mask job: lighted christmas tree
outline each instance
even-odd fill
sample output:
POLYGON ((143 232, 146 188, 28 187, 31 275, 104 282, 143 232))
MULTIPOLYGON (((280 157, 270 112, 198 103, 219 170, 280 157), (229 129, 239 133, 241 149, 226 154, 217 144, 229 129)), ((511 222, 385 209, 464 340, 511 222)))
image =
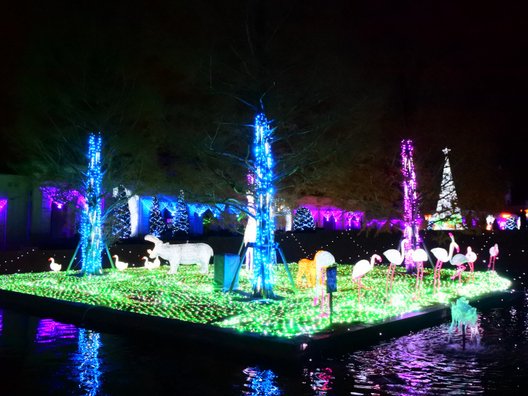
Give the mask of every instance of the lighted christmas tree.
POLYGON ((100 135, 90 134, 89 141, 88 157, 89 161, 88 169, 85 175, 84 190, 86 204, 82 213, 80 233, 81 237, 80 241, 81 257, 81 273, 84 275, 97 275, 102 274, 102 253, 104 246, 102 230, 102 190, 101 151, 102 139, 100 135))
POLYGON ((118 188, 117 199, 116 205, 114 210, 113 235, 121 239, 127 239, 131 237, 131 217, 128 203, 128 199, 127 192, 124 186, 120 185, 118 188))
POLYGON ((311 213, 308 209, 304 207, 299 207, 296 212, 293 219, 293 230, 296 231, 314 230, 315 226, 314 219, 311 213))
POLYGON ((460 207, 458 207, 458 200, 448 155, 450 149, 446 148, 442 150, 445 156, 445 161, 443 170, 440 194, 435 213, 431 217, 429 224, 429 228, 435 230, 451 230, 464 229, 460 207))
POLYGON ((508 218, 505 225, 505 229, 508 230, 516 230, 518 229, 517 218, 513 216, 512 216, 508 218))
POLYGON ((189 219, 188 209, 184 199, 184 194, 182 190, 177 198, 176 207, 176 211, 174 214, 172 224, 172 230, 173 234, 180 233, 188 233, 190 228, 189 219))
POLYGON ((165 223, 160 209, 158 197, 154 196, 153 198, 152 207, 149 213, 149 234, 153 235, 160 238, 165 230, 165 223))

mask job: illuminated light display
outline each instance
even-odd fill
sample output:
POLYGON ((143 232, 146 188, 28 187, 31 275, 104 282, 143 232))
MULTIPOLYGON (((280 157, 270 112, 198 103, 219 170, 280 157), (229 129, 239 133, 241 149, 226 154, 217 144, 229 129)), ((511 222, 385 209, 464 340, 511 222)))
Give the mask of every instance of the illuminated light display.
POLYGON ((207 274, 210 259, 214 256, 213 248, 210 245, 203 243, 168 244, 157 238, 152 235, 146 235, 145 240, 154 243, 154 249, 149 249, 148 251, 150 259, 155 259, 159 257, 168 261, 170 265, 170 274, 174 274, 178 272, 179 264, 189 265, 197 264, 200 268, 201 274, 207 274))
POLYGON ((75 204, 80 206, 84 205, 84 198, 80 192, 76 190, 72 189, 63 189, 59 187, 53 186, 41 186, 40 189, 42 196, 43 200, 47 201, 49 206, 51 206, 51 204, 55 204, 58 209, 62 209, 63 206, 69 202, 75 203, 75 204))
POLYGON ((274 264, 276 264, 276 246, 274 239, 275 225, 272 216, 272 210, 275 193, 273 182, 273 171, 274 163, 271 149, 272 135, 272 130, 267 119, 264 114, 260 113, 255 117, 253 146, 254 164, 254 174, 255 180, 254 185, 255 199, 256 238, 254 247, 253 293, 254 297, 269 299, 274 297, 273 287, 274 283, 274 264))
POLYGON ((478 314, 476 308, 470 306, 468 300, 464 297, 460 297, 455 302, 451 304, 451 312, 452 320, 451 324, 449 328, 449 333, 452 333, 455 329, 460 332, 465 332, 468 328, 470 331, 471 337, 479 337, 478 322, 478 314))
POLYGON ((400 250, 393 249, 389 249, 382 253, 389 260, 389 264, 387 272, 385 292, 387 301, 392 303, 392 294, 394 278, 396 267, 402 264, 405 258, 404 254, 405 250, 405 245, 406 241, 404 238, 400 243, 400 250))
MULTIPOLYGON (((414 165, 414 149, 412 141, 408 139, 401 142, 401 158, 402 164, 403 186, 404 220, 404 237, 409 243, 409 252, 416 249, 422 243, 419 233, 419 225, 420 217, 418 207, 418 201, 417 182, 414 165)), ((414 263, 409 253, 405 253, 405 262, 408 273, 414 271, 414 263)))
POLYGON ((261 370, 258 368, 249 367, 242 371, 247 375, 247 384, 244 385, 249 389, 245 394, 250 395, 255 395, 278 396, 284 394, 279 388, 276 383, 277 377, 273 371, 269 370, 261 370))
POLYGON ((61 323, 49 318, 45 318, 40 320, 38 324, 36 333, 35 342, 38 344, 44 344, 51 343, 55 342, 60 339, 71 339, 77 337, 77 327, 72 324, 67 324, 61 323))
POLYGON ((301 207, 296 210, 293 219, 293 230, 295 231, 314 230, 315 228, 314 218, 311 212, 305 207, 301 207))
POLYGON ((371 256, 370 262, 365 259, 360 260, 354 265, 352 273, 352 280, 357 283, 358 301, 360 304, 362 294, 361 289, 367 288, 363 285, 362 280, 365 275, 373 270, 376 262, 380 262, 383 260, 379 255, 375 254, 371 256))
POLYGON ((440 290, 441 285, 440 276, 443 264, 451 261, 455 249, 457 249, 457 253, 459 250, 459 245, 455 242, 453 234, 449 232, 449 237, 451 238, 451 242, 449 248, 449 252, 442 248, 435 248, 431 249, 431 252, 437 260, 435 265, 433 281, 433 286, 436 291, 440 290))
POLYGON ((173 234, 178 233, 188 233, 190 228, 189 219, 189 215, 186 203, 185 204, 184 193, 182 190, 177 198, 174 212, 171 212, 173 216, 173 220, 171 226, 173 234))
POLYGON ((153 235, 158 238, 160 238, 165 230, 166 225, 165 225, 160 208, 158 197, 154 196, 152 201, 152 205, 151 209, 149 213, 149 234, 153 235))
MULTIPOLYGON (((277 266, 274 289, 285 298, 272 304, 250 303, 241 300, 239 295, 231 293, 213 293, 214 275, 212 270, 203 276, 196 266, 181 266, 177 274, 170 275, 165 266, 151 270, 141 267, 119 271, 105 270, 105 277, 92 277, 88 280, 73 275, 74 271, 31 273, 0 276, 0 289, 115 309, 123 311, 211 325, 243 332, 288 338, 327 331, 331 324, 329 319, 319 317, 320 309, 313 306, 313 290, 308 289, 293 291, 284 266, 277 266)), ((402 268, 398 268, 394 280, 393 303, 388 306, 384 301, 385 293, 386 267, 377 265, 362 282, 367 287, 359 305, 355 282, 350 277, 351 265, 339 264, 337 270, 339 289, 333 295, 333 324, 349 324, 356 323, 373 324, 388 318, 427 308, 463 296, 472 299, 495 291, 509 289, 510 281, 501 277, 494 271, 475 271, 475 280, 458 287, 458 283, 448 280, 456 271, 447 268, 442 271, 442 293, 435 293, 433 289, 433 272, 426 269, 424 276, 424 288, 419 300, 411 300, 415 289, 415 278, 405 274, 402 268)), ((249 293, 253 289, 250 281, 241 276, 239 280, 239 290, 249 293)), ((293 263, 288 265, 295 274, 298 264, 293 263)))
POLYGON ((435 230, 457 230, 464 229, 460 207, 458 207, 458 199, 453 179, 448 153, 450 152, 450 148, 443 148, 443 152, 445 156, 445 161, 443 170, 440 194, 435 213, 431 216, 428 228, 435 230))
POLYGON ((120 260, 118 255, 113 255, 112 258, 114 258, 114 264, 117 270, 122 271, 123 271, 128 268, 128 264, 129 263, 120 261, 120 260))
POLYGON ((8 200, 4 198, 0 198, 0 213, 4 208, 5 207, 6 207, 8 200))
POLYGON ((77 369, 79 377, 79 389, 86 395, 95 395, 99 394, 101 384, 100 381, 101 372, 100 367, 99 350, 101 346, 100 333, 91 330, 79 328, 78 343, 78 352, 74 354, 72 359, 77 369))
POLYGON ((53 257, 48 258, 48 260, 49 262, 50 260, 50 267, 51 271, 55 271, 56 272, 61 270, 62 268, 62 264, 57 263, 53 257))
POLYGON ((254 244, 256 240, 257 227, 256 218, 256 214, 253 191, 255 179, 253 174, 248 174, 247 178, 249 189, 246 195, 247 203, 247 221, 243 238, 243 243, 246 248, 245 261, 247 275, 253 278, 253 269, 254 265, 253 261, 254 255, 254 248, 247 244, 254 244))
POLYGON ((127 239, 131 237, 131 215, 128 203, 129 199, 127 191, 123 185, 120 185, 117 189, 117 199, 116 206, 114 211, 113 234, 121 239, 127 239))
POLYGON ((493 229, 493 224, 495 220, 495 217, 493 215, 489 214, 486 218, 486 230, 488 231, 492 231, 493 229))
POLYGON ((490 257, 488 265, 488 269, 490 269, 493 271, 495 271, 495 263, 498 257, 499 253, 499 249, 498 244, 494 244, 489 250, 490 257))
POLYGON ((82 214, 80 233, 81 235, 80 243, 81 255, 81 273, 84 275, 97 275, 102 274, 102 253, 104 246, 102 230, 102 189, 101 150, 102 140, 101 135, 92 133, 89 137, 88 157, 89 161, 88 169, 86 173, 84 186, 85 192, 85 200, 86 204, 82 214))

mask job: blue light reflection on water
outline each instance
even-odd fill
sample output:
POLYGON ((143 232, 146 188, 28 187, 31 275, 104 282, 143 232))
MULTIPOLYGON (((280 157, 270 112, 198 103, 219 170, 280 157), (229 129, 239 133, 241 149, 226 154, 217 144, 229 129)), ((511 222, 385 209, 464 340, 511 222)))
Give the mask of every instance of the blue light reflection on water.
POLYGON ((276 383, 277 375, 272 370, 266 369, 263 370, 256 367, 248 367, 242 371, 247 375, 246 384, 247 390, 243 393, 248 396, 278 396, 282 394, 276 383))
POLYGON ((101 374, 99 356, 99 350, 101 346, 100 335, 98 332, 86 329, 79 329, 78 348, 78 352, 72 356, 72 360, 78 369, 79 381, 79 388, 82 392, 83 395, 93 396, 98 394, 100 386, 100 378, 101 374))
MULTIPOLYGON (((456 332, 449 341, 448 323, 387 341, 362 350, 326 357, 319 357, 296 366, 262 362, 259 358, 231 356, 227 353, 202 353, 181 351, 168 340, 160 340, 139 342, 133 338, 96 332, 47 319, 40 319, 0 310, 0 359, 1 366, 11 359, 15 362, 11 370, 21 377, 32 379, 20 385, 27 391, 16 394, 31 394, 42 389, 52 389, 54 394, 161 394, 166 393, 212 395, 314 395, 365 394, 412 395, 477 394, 519 390, 528 374, 528 297, 523 303, 480 313, 481 345, 469 341, 463 350, 461 336, 456 332)), ((10 385, 16 383, 12 377, 5 377, 0 383, 10 385)))

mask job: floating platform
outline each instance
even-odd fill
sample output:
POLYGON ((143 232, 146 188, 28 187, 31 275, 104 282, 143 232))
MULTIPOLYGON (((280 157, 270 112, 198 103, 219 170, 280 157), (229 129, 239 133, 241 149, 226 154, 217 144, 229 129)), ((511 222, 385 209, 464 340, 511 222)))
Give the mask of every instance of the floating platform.
MULTIPOLYGON (((0 306, 14 309, 104 331, 131 334, 149 334, 161 339, 178 340, 189 346, 200 346, 208 348, 226 348, 230 350, 282 359, 298 358, 326 351, 351 349, 370 345, 380 341, 444 322, 450 318, 450 302, 463 295, 479 310, 511 302, 524 294, 509 290, 509 281, 491 272, 476 273, 475 279, 461 284, 449 280, 453 274, 446 270, 443 279, 442 293, 435 293, 427 287, 423 288, 420 299, 413 299, 415 277, 401 272, 396 276, 392 304, 385 303, 385 271, 380 267, 371 273, 363 282, 372 289, 360 296, 354 283, 349 280, 351 267, 342 264, 338 271, 338 292, 334 293, 332 316, 320 315, 320 306, 313 306, 313 291, 305 289, 298 290, 292 289, 284 273, 277 271, 276 292, 284 297, 275 301, 252 300, 246 296, 250 286, 247 280, 241 279, 239 293, 224 293, 213 289, 212 275, 199 275, 196 268, 184 266, 179 274, 169 275, 166 267, 151 271, 143 269, 130 269, 124 272, 108 271, 102 276, 82 278, 73 273, 33 273, 0 276, 0 306)), ((425 284, 432 280, 432 274, 426 272, 424 279, 425 284)))

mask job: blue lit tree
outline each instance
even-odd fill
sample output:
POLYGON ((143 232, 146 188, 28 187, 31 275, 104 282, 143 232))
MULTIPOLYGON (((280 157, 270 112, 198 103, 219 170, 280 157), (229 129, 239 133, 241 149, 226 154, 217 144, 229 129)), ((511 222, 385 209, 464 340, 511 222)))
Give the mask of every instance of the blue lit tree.
POLYGON ((121 239, 127 239, 131 237, 131 216, 128 204, 128 198, 126 190, 124 186, 120 185, 118 188, 117 200, 116 205, 114 209, 113 234, 117 237, 121 239))
POLYGON ((254 164, 255 214, 257 226, 254 254, 254 267, 252 284, 254 297, 269 298, 274 298, 273 287, 274 282, 273 267, 276 262, 274 235, 275 227, 272 217, 272 208, 275 194, 273 169, 274 163, 271 149, 271 145, 273 132, 264 114, 260 113, 255 117, 253 146, 254 164))
POLYGON ((159 206, 159 202, 158 198, 154 195, 153 200, 152 207, 149 213, 149 234, 153 235, 160 238, 165 230, 165 223, 159 206))
POLYGON ((88 169, 85 175, 84 187, 86 204, 82 214, 80 234, 81 234, 80 244, 81 254, 81 273, 84 275, 97 275, 102 274, 102 253, 104 246, 102 227, 102 189, 101 150, 102 139, 100 134, 95 134, 91 133, 89 137, 88 159, 89 159, 88 169))
POLYGON ((308 209, 304 207, 299 207, 296 212, 293 219, 293 230, 296 231, 314 230, 315 226, 314 219, 311 213, 308 209))

